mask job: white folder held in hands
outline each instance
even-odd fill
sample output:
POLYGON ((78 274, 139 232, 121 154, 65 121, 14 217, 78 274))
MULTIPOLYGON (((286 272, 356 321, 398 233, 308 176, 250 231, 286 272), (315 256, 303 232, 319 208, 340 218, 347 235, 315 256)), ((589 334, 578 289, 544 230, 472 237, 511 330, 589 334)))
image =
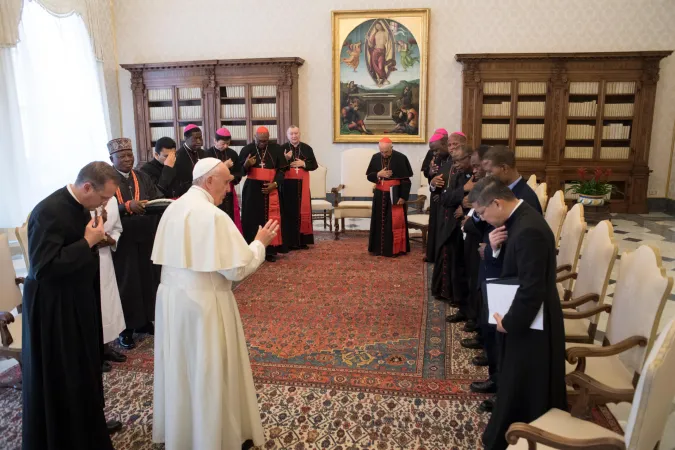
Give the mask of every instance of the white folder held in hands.
MULTIPOLYGON (((489 309, 488 322, 496 325, 497 323, 494 317, 495 312, 499 314, 503 317, 507 314, 514 300, 517 291, 519 287, 519 283, 517 279, 508 278, 510 279, 488 279, 485 284, 484 294, 487 295, 487 301, 489 309)), ((543 311, 543 302, 530 327, 531 329, 540 330, 544 330, 543 311)))

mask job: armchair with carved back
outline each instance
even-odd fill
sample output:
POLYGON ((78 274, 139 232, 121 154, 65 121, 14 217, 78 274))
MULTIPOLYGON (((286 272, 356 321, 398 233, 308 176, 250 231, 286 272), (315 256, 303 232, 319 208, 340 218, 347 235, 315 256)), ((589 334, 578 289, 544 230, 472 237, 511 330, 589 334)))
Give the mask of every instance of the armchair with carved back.
POLYGON ((21 365, 22 361, 21 356, 22 344, 22 321, 21 317, 22 309, 22 297, 19 285, 23 283, 24 279, 16 276, 13 264, 8 238, 6 234, 0 234, 0 347, 0 356, 16 359, 21 365), (16 309, 17 313, 16 316, 11 312, 16 309))

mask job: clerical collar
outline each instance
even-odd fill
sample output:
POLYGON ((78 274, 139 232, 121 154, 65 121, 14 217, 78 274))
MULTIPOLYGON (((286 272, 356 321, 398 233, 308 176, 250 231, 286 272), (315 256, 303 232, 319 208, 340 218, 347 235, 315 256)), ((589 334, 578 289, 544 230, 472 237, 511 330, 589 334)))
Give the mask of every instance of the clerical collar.
POLYGON ((516 211, 521 205, 523 202, 522 198, 521 200, 520 198, 517 204, 511 212, 505 223, 508 223, 516 211))
POLYGON ((78 204, 82 205, 82 204, 77 197, 74 192, 71 184, 68 184, 67 187, 68 192, 70 193, 72 197, 76 200, 78 204))
POLYGON ((196 185, 192 185, 191 189, 195 189, 200 191, 201 192, 206 196, 210 203, 215 204, 215 201, 212 195, 207 191, 201 187, 196 185))
POLYGON ((125 179, 128 179, 130 175, 130 172, 126 173, 123 172, 118 170, 119 169, 116 169, 118 173, 122 175, 125 179))

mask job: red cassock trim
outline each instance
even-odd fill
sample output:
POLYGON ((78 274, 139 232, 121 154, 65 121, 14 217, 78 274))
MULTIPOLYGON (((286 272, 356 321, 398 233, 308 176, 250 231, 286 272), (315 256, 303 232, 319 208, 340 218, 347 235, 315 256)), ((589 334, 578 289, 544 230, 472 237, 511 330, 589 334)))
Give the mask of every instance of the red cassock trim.
POLYGON ((238 197, 235 189, 235 185, 230 182, 230 189, 232 193, 233 197, 234 222, 239 231, 243 234, 241 222, 240 210, 239 206, 238 197))
POLYGON ((297 174, 295 168, 290 168, 285 174, 285 179, 301 180, 301 194, 300 217, 301 220, 300 225, 300 233, 306 235, 313 234, 310 186, 310 179, 309 172, 304 169, 298 169, 297 174))
MULTIPOLYGON (((392 203, 391 207, 392 223, 393 245, 392 251, 393 255, 406 252, 406 227, 404 211, 404 205, 395 205, 392 203)), ((401 184, 399 180, 379 180, 376 186, 377 189, 384 192, 389 192, 392 186, 398 186, 401 184)))
MULTIPOLYGON (((275 220, 281 225, 280 203, 279 198, 278 189, 275 189, 268 194, 268 207, 267 214, 268 220, 275 220)), ((267 182, 269 183, 273 182, 277 171, 273 169, 253 168, 249 170, 247 177, 250 179, 267 182)), ((276 237, 272 241, 270 245, 275 246, 282 245, 282 238, 281 233, 277 233, 276 237)))

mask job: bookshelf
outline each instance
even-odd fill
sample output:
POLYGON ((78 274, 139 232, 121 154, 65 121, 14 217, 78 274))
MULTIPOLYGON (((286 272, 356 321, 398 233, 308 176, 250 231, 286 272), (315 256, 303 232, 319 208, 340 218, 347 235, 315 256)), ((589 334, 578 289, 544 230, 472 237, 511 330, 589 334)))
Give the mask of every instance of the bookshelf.
POLYGON ((592 172, 595 168, 612 169, 610 180, 622 194, 613 194, 609 201, 610 210, 614 212, 647 213, 648 164, 650 141, 660 60, 670 55, 672 51, 648 51, 644 52, 518 54, 460 54, 455 57, 463 66, 463 92, 462 129, 468 136, 471 144, 506 145, 515 150, 519 169, 524 176, 535 174, 540 182, 547 182, 550 195, 577 179, 577 169, 585 168, 592 172))
POLYGON ((216 128, 227 127, 232 134, 232 148, 238 151, 245 145, 253 140, 255 129, 262 125, 270 129, 270 140, 279 143, 286 142, 285 129, 298 121, 298 68, 305 62, 300 58, 256 58, 258 59, 214 60, 144 64, 123 64, 122 67, 131 73, 131 87, 133 96, 136 139, 139 164, 151 159, 155 142, 162 136, 171 137, 180 145, 184 128, 189 124, 195 124, 202 130, 205 148, 212 146, 216 128))

